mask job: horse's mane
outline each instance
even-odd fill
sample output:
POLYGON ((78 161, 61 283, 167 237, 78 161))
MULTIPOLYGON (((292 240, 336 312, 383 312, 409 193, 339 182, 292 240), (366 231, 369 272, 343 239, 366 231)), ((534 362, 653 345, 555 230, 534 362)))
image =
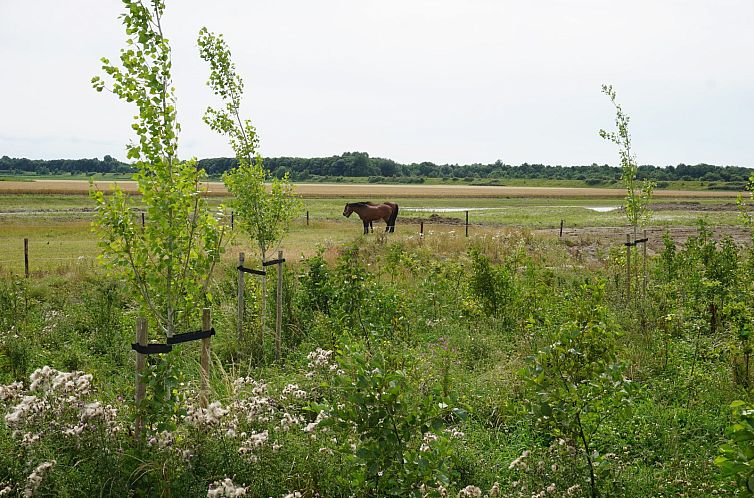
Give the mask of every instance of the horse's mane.
POLYGON ((353 206, 364 207, 377 205, 373 203, 368 201, 361 201, 363 202, 348 203, 349 206, 353 206))

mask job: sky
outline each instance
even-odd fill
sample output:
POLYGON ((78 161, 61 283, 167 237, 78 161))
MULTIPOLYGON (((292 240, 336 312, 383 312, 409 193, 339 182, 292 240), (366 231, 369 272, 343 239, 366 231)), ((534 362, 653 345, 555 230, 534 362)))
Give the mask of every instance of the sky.
MULTIPOLYGON (((257 127, 263 156, 322 157, 355 150, 405 163, 431 161, 440 164, 494 163, 618 164, 618 147, 599 138, 598 129, 614 127, 614 108, 601 90, 602 83, 612 84, 630 121, 634 150, 640 164, 668 165, 705 163, 754 167, 754 0, 518 0, 213 0, 168 0, 163 29, 171 42, 181 135, 179 153, 183 158, 232 157, 227 140, 211 131, 200 119, 207 106, 219 103, 206 85, 209 69, 199 57, 195 39, 201 26, 225 35, 246 88, 242 112, 257 127)), ((120 0, 0 0, 0 155, 35 159, 113 157, 124 159, 134 108, 111 94, 95 92, 88 81, 101 73, 99 58, 115 60, 125 43, 120 0)))

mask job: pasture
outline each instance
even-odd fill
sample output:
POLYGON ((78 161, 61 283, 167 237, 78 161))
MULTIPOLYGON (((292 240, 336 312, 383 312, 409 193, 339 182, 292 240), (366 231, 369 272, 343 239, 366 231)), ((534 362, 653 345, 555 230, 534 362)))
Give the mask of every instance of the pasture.
MULTIPOLYGON (((379 202, 390 199, 401 206, 394 238, 403 239, 418 235, 420 222, 424 222, 427 237, 464 232, 465 211, 469 211, 470 234, 492 234, 504 228, 523 228, 552 234, 558 232, 560 221, 564 220, 566 237, 570 239, 611 240, 621 237, 625 229, 625 218, 619 208, 625 191, 612 189, 519 188, 509 187, 317 184, 298 184, 295 189, 304 200, 304 210, 309 212, 309 226, 304 213, 293 223, 292 230, 280 248, 288 254, 308 257, 316 251, 317 246, 333 247, 360 237, 360 224, 356 217, 347 220, 341 216, 345 202, 368 200, 379 202)), ((32 272, 56 268, 93 259, 98 251, 90 223, 93 218, 94 204, 88 196, 88 182, 73 180, 43 180, 30 182, 0 182, 0 223, 4 227, 0 234, 0 271, 23 272, 23 238, 29 238, 30 266, 32 272)), ((740 219, 735 204, 735 193, 691 191, 657 191, 652 228, 658 231, 666 227, 684 234, 683 227, 693 227, 698 219, 706 219, 710 225, 722 227, 739 239, 746 237, 735 232, 740 219)), ((228 203, 224 188, 220 184, 210 183, 209 188, 211 204, 228 203)), ((225 255, 229 255, 249 243, 239 234, 225 255)), ((127 191, 132 190, 133 182, 117 182, 127 191)), ((98 189, 110 189, 111 182, 96 183, 98 189)), ((384 231, 384 223, 376 223, 375 231, 384 231)))
MULTIPOLYGON (((0 430, 0 486, 19 482, 34 469, 15 456, 24 447, 29 461, 53 457, 57 463, 41 488, 48 495, 143 495, 206 496, 208 484, 227 476, 247 487, 247 496, 407 496, 476 496, 476 485, 491 496, 730 496, 736 484, 713 464, 731 423, 730 402, 749 397, 748 339, 739 329, 749 294, 750 231, 740 226, 732 197, 685 192, 655 201, 649 236, 645 290, 642 251, 631 253, 633 273, 626 277, 625 223, 618 196, 590 189, 590 193, 534 190, 532 195, 491 197, 471 188, 402 187, 388 199, 386 186, 320 185, 300 189, 309 220, 299 216, 281 245, 284 253, 282 361, 274 362, 270 322, 263 330, 259 345, 260 280, 247 277, 241 340, 237 339, 237 254, 246 251, 247 267, 255 267, 253 244, 236 229, 211 284, 212 348, 209 388, 212 411, 198 408, 199 348, 188 344, 169 354, 177 411, 146 428, 151 438, 145 448, 133 445, 134 395, 134 325, 138 311, 130 294, 94 262, 99 250, 90 226, 94 205, 76 186, 64 184, 46 192, 0 193, 0 408, 8 421, 0 430), (92 388, 77 394, 72 403, 49 398, 49 408, 25 412, 18 406, 32 391, 10 382, 64 375, 44 367, 92 374, 92 388), (383 235, 384 223, 376 223, 374 234, 362 235, 360 220, 342 218, 345 201, 394 200, 401 206, 395 233, 383 235), (30 279, 23 279, 23 238, 29 238, 30 279), (580 391, 563 390, 558 378, 571 378, 580 391), (97 407, 91 418, 81 419, 80 406, 97 407), (465 237, 465 211, 470 215, 469 237, 465 237), (580 413, 580 430, 569 423, 580 413), (80 431, 73 444, 69 431, 80 431)), ((215 196, 212 205, 228 202, 227 196, 215 196)))

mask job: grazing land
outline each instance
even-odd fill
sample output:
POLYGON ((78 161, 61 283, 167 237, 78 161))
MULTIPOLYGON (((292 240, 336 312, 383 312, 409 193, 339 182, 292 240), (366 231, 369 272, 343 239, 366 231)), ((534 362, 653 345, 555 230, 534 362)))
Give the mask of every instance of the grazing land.
MULTIPOLYGON (((99 251, 91 225, 95 209, 82 182, 0 182, 0 264, 0 408, 7 422, 0 426, 0 487, 20 482, 32 471, 24 461, 56 460, 41 489, 51 495, 85 494, 206 496, 208 485, 226 475, 247 486, 247 496, 285 496, 298 490, 303 496, 454 495, 477 486, 495 496, 731 496, 736 484, 712 462, 729 439, 726 430, 748 405, 732 413, 730 402, 749 399, 748 336, 740 332, 749 325, 751 233, 741 225, 734 199, 726 193, 680 192, 656 200, 648 233, 645 285, 643 247, 631 253, 631 278, 627 278, 624 217, 621 191, 482 187, 298 185, 310 218, 298 217, 281 246, 285 254, 282 361, 275 362, 270 321, 258 343, 261 287, 258 278, 247 277, 241 340, 237 336, 237 254, 244 250, 248 267, 258 268, 252 242, 236 230, 211 285, 212 345, 209 410, 199 408, 199 345, 184 345, 170 353, 171 365, 181 372, 173 387, 179 409, 147 429, 150 439, 145 449, 133 445, 134 398, 134 330, 137 311, 132 297, 94 262, 99 251), (341 216, 345 200, 396 200, 401 207, 396 233, 361 235, 361 222, 341 216), (54 381, 68 375, 83 387, 62 397, 54 381), (24 279, 23 238, 29 238, 30 278, 24 279), (41 402, 26 411, 32 395, 41 402), (466 210, 471 222, 465 238, 466 210)), ((209 200, 214 206, 230 200, 220 194, 209 200)), ((275 310, 271 294, 266 309, 275 310)))

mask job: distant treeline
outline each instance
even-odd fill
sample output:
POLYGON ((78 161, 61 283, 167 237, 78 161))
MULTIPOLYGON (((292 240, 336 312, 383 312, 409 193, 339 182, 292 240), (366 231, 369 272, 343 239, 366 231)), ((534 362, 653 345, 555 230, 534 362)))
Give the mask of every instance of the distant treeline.
MULTIPOLYGON (((278 178, 288 172, 293 181, 306 181, 348 177, 368 177, 370 182, 422 182, 424 178, 461 179, 465 181, 498 181, 508 179, 574 180, 580 180, 592 185, 598 185, 615 182, 620 179, 620 168, 606 165, 558 166, 525 163, 517 166, 505 164, 499 160, 490 164, 440 165, 429 162, 401 164, 389 159, 371 157, 364 152, 346 152, 339 156, 316 158, 303 158, 281 157, 264 159, 265 166, 278 178)), ((0 174, 12 174, 31 173, 44 175, 57 174, 130 173, 133 167, 108 156, 103 159, 53 160, 34 160, 10 158, 4 155, 0 160, 0 174)), ((751 174, 753 169, 734 166, 718 166, 706 164, 680 165, 662 167, 647 165, 639 166, 638 177, 652 179, 659 182, 679 180, 734 183, 743 187, 751 174)), ((236 165, 236 160, 232 158, 200 159, 198 163, 210 176, 218 177, 236 165)))

